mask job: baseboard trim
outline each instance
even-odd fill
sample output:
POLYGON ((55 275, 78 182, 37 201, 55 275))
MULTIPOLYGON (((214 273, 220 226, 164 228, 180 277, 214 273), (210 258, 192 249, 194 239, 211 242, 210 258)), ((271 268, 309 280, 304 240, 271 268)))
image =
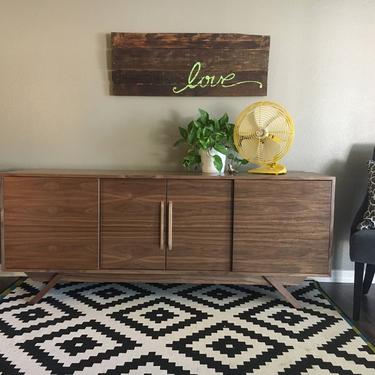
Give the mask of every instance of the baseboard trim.
POLYGON ((0 277, 25 277, 26 275, 25 273, 21 272, 10 272, 0 271, 0 277))
MULTIPOLYGON (((354 270, 332 270, 331 277, 315 277, 309 278, 320 282, 326 282, 347 283, 354 283, 354 270)), ((375 279, 374 277, 373 284, 375 283, 375 279)))

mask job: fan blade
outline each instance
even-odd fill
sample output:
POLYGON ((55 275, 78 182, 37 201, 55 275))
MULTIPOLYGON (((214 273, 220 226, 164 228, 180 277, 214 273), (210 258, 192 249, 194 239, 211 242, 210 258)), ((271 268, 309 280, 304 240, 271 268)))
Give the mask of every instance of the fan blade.
POLYGON ((263 128, 263 129, 267 129, 273 122, 280 118, 280 114, 278 112, 276 115, 269 120, 268 121, 266 124, 263 128))
POLYGON ((293 132, 282 130, 273 130, 268 132, 270 133, 268 134, 272 134, 276 135, 276 134, 288 136, 293 135, 293 132))
POLYGON ((246 159, 254 159, 254 155, 256 155, 256 151, 258 146, 258 139, 256 138, 250 138, 246 139, 243 139, 239 147, 240 154, 246 159))
POLYGON ((248 119, 249 123, 254 124, 258 127, 258 122, 255 116, 255 112, 253 111, 249 113, 247 117, 248 117, 248 119))
POLYGON ((282 143, 284 140, 280 138, 280 137, 273 134, 268 134, 267 138, 273 141, 278 144, 282 143))
POLYGON ((246 135, 251 134, 256 132, 258 128, 257 122, 254 115, 254 112, 251 112, 251 113, 244 117, 239 128, 238 132, 240 136, 242 135, 246 135))
MULTIPOLYGON (((273 129, 268 131, 267 133, 269 138, 275 141, 280 143, 283 142, 287 142, 290 137, 293 136, 293 133, 288 131, 287 127, 286 129, 282 130, 278 130, 273 129)), ((281 129, 282 126, 285 126, 280 124, 279 123, 279 128, 281 129)), ((275 127, 274 125, 273 128, 275 127)))
POLYGON ((245 136, 240 135, 239 138, 239 145, 242 146, 242 142, 245 140, 252 140, 257 139, 256 135, 254 134, 256 133, 245 136))
POLYGON ((255 107, 250 114, 251 114, 253 119, 253 123, 255 124, 257 128, 259 128, 261 121, 261 107, 255 107))
POLYGON ((283 147, 283 143, 281 144, 275 142, 269 138, 267 137, 264 141, 264 151, 263 155, 264 161, 268 163, 272 163, 278 160, 279 158, 280 151, 281 151, 283 147))
POLYGON ((277 134, 275 133, 282 134, 280 133, 288 134, 288 136, 291 132, 290 125, 288 121, 283 116, 279 116, 278 118, 269 123, 267 127, 267 131, 270 133, 277 134))

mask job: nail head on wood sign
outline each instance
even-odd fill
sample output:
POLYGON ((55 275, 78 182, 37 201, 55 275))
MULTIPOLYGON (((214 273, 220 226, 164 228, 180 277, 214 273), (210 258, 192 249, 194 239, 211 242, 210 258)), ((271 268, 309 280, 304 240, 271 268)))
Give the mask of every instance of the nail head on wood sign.
POLYGON ((239 34, 215 34, 203 33, 199 34, 169 33, 124 33, 112 32, 111 36, 112 48, 112 94, 127 96, 262 96, 267 95, 267 82, 270 36, 239 34))

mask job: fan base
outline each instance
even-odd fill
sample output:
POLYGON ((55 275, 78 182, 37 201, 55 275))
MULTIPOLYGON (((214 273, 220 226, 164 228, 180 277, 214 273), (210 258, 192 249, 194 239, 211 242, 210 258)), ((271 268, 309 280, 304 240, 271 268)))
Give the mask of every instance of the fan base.
POLYGON ((276 164, 262 166, 260 167, 248 170, 248 173, 257 174, 270 174, 274 175, 285 174, 287 173, 287 170, 285 166, 280 164, 278 164, 274 163, 276 164))

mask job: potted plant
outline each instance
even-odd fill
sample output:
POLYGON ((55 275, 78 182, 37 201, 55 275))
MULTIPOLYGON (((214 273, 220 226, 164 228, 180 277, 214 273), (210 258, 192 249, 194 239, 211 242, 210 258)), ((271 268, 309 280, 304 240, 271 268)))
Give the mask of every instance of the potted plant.
POLYGON ((223 174, 225 169, 227 156, 233 163, 246 164, 246 161, 237 157, 234 151, 235 149, 233 142, 233 134, 234 124, 230 123, 226 113, 218 119, 212 119, 206 111, 199 109, 200 116, 197 119, 192 121, 185 127, 179 127, 180 138, 174 145, 186 143, 188 147, 187 151, 182 163, 185 168, 189 168, 196 167, 202 163, 202 173, 219 174, 223 174))

